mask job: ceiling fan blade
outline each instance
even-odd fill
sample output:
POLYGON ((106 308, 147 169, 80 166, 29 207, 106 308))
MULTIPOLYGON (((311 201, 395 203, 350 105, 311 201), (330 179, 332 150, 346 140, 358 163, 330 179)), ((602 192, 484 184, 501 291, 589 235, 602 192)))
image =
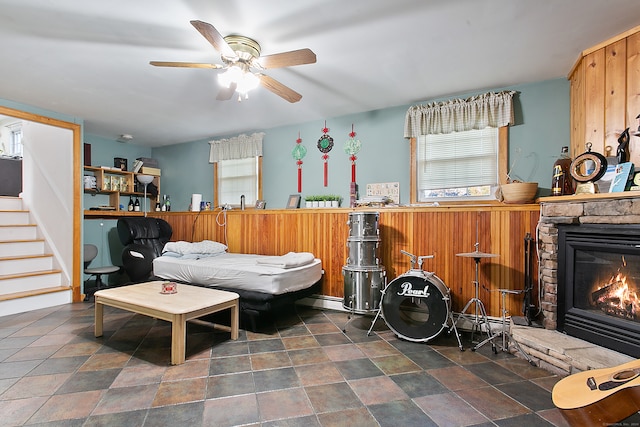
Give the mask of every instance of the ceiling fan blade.
POLYGON ((316 61, 316 56, 314 52, 309 49, 300 49, 292 51, 269 55, 261 56, 258 61, 263 68, 269 69, 315 63, 316 61))
POLYGON ((228 89, 223 87, 219 92, 216 98, 216 100, 222 100, 220 101, 228 100, 232 97, 235 92, 237 87, 237 83, 231 83, 228 89))
POLYGON ((150 64, 154 66, 169 67, 175 67, 198 68, 203 68, 216 69, 223 68, 223 65, 213 64, 202 63, 180 62, 154 61, 150 61, 150 64))
POLYGON ((290 102, 293 103, 300 101, 303 96, 274 79, 268 76, 264 75, 260 75, 260 82, 263 86, 277 95, 290 102))
POLYGON ((224 39, 222 35, 210 24, 202 21, 196 20, 189 21, 209 42, 216 50, 226 57, 232 58, 237 57, 236 53, 233 50, 224 39))

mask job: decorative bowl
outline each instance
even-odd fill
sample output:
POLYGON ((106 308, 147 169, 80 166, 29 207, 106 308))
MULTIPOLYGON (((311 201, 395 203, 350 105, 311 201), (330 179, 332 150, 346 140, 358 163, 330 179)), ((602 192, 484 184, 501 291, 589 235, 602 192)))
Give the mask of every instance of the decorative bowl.
POLYGON ((524 204, 533 202, 537 193, 538 187, 538 182, 514 182, 506 184, 501 184, 501 190, 504 203, 513 204, 524 204))

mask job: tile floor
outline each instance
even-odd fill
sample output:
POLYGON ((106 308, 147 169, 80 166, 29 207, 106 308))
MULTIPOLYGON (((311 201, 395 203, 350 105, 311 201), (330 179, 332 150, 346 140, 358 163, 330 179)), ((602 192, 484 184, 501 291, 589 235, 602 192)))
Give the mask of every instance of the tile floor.
MULTIPOLYGON (((508 353, 493 354, 488 344, 477 351, 459 351, 455 337, 443 333, 426 344, 399 340, 382 321, 376 323, 372 336, 366 336, 372 318, 357 315, 348 325, 348 314, 299 306, 267 323, 259 333, 242 330, 238 341, 230 341, 228 333, 219 332, 200 324, 188 324, 187 361, 179 366, 170 366, 170 325, 165 322, 105 306, 105 335, 100 338, 93 337, 94 303, 79 303, 0 318, 0 425, 83 426, 377 426, 524 426, 566 425, 551 399, 551 389, 559 378, 508 353)), ((463 334, 463 346, 470 347, 470 336, 463 334)))

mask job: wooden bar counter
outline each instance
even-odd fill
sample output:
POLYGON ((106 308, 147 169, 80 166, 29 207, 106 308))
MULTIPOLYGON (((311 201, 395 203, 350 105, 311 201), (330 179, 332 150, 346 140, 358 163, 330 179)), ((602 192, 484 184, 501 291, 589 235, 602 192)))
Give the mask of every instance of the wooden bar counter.
MULTIPOLYGON (((500 317, 500 289, 524 289, 524 238, 528 232, 535 240, 539 214, 539 204, 509 205, 496 203, 484 205, 451 205, 432 207, 336 208, 275 209, 271 210, 256 209, 219 211, 149 213, 169 222, 173 229, 172 240, 197 241, 207 239, 226 243, 230 252, 281 255, 291 251, 308 251, 321 259, 324 271, 322 295, 343 298, 344 284, 342 269, 348 257, 349 212, 372 211, 379 212, 380 246, 378 253, 381 265, 385 266, 388 282, 407 271, 410 266, 409 258, 399 251, 404 250, 417 256, 434 255, 433 259, 425 260, 423 268, 436 273, 451 290, 452 310, 458 313, 474 294, 475 267, 473 259, 457 257, 458 253, 472 252, 477 239, 480 251, 500 255, 480 264, 480 299, 484 302, 489 316, 500 317)), ((522 315, 522 294, 509 297, 507 308, 512 315, 522 315)), ((537 305, 537 268, 534 255, 534 267, 532 273, 534 288, 534 301, 537 305)))

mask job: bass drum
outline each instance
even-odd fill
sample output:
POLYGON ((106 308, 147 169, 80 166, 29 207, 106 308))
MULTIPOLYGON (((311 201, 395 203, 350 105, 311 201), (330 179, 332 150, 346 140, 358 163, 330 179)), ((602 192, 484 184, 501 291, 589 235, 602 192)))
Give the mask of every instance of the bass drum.
POLYGON ((389 328, 399 337, 410 341, 421 342, 426 342, 439 335, 447 325, 450 317, 451 304, 449 288, 435 274, 407 273, 396 278, 385 288, 381 306, 382 315, 389 328))

